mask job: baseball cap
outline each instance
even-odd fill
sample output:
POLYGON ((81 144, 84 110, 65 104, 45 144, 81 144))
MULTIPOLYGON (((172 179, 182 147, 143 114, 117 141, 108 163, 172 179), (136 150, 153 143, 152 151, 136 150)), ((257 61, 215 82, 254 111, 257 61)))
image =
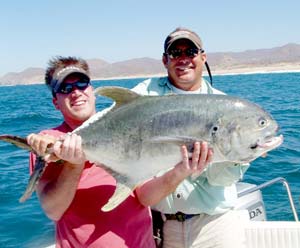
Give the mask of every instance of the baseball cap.
POLYGON ((168 50, 174 42, 180 39, 185 39, 189 40, 199 49, 203 49, 203 45, 201 40, 199 36, 194 32, 186 28, 177 28, 177 29, 170 33, 167 37, 164 43, 164 52, 167 52, 168 50))
POLYGON ((54 73, 52 77, 52 79, 50 85, 54 93, 55 92, 59 89, 60 86, 67 77, 72 74, 80 74, 84 77, 86 77, 89 81, 90 79, 89 72, 75 65, 71 65, 66 67, 57 69, 54 73))

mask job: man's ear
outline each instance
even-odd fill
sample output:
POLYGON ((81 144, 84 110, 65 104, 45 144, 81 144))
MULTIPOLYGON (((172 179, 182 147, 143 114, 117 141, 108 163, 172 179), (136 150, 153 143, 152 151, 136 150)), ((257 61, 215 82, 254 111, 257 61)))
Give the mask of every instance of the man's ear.
POLYGON ((163 63, 165 68, 167 69, 168 58, 166 54, 164 53, 162 56, 162 63, 163 63))
POLYGON ((57 110, 61 110, 60 109, 57 102, 57 98, 55 97, 53 97, 52 100, 53 104, 57 110))

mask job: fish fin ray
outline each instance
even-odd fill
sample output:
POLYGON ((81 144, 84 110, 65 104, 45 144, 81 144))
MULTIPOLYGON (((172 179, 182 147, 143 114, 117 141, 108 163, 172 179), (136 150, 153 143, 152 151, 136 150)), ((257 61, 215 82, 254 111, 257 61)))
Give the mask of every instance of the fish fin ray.
POLYGON ((112 99, 116 102, 116 107, 115 105, 114 109, 119 107, 123 105, 133 101, 138 98, 142 96, 129 89, 121 87, 111 86, 107 86, 105 87, 99 87, 94 90, 94 94, 100 95, 108 97, 112 99))

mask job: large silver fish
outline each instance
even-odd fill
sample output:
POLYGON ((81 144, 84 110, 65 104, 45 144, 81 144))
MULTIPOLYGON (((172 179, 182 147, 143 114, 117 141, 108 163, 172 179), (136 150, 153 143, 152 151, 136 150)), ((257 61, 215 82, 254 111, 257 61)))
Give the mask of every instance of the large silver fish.
MULTIPOLYGON (((81 126, 73 131, 82 137, 84 151, 88 160, 101 164, 114 175, 117 181, 117 189, 106 205, 102 207, 102 211, 110 211, 126 199, 137 185, 154 176, 160 171, 168 169, 181 161, 180 145, 186 144, 191 151, 195 141, 207 141, 214 152, 213 163, 221 162, 248 163, 265 153, 279 146, 284 139, 281 135, 275 136, 278 130, 278 126, 275 120, 266 112, 256 104, 234 97, 223 95, 177 95, 155 96, 141 96, 127 89, 119 87, 103 87, 95 89, 95 93, 112 98, 116 103, 115 107, 102 117, 94 116, 93 121, 89 120, 81 126)), ((30 196, 45 166, 40 158, 41 165, 31 177, 29 186, 21 200, 23 201, 30 196)), ((19 145, 19 143, 26 147, 25 140, 16 142, 17 137, 2 135, 0 139, 19 145)))

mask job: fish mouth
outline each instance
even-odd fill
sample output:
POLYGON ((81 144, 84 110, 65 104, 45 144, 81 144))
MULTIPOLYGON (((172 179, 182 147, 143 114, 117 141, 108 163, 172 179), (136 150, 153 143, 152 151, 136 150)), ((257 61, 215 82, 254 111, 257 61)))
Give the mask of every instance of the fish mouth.
POLYGON ((250 149, 261 149, 267 151, 275 148, 282 144, 283 140, 283 135, 278 135, 280 136, 269 136, 264 139, 264 142, 261 142, 259 139, 254 145, 253 143, 250 147, 250 149))

